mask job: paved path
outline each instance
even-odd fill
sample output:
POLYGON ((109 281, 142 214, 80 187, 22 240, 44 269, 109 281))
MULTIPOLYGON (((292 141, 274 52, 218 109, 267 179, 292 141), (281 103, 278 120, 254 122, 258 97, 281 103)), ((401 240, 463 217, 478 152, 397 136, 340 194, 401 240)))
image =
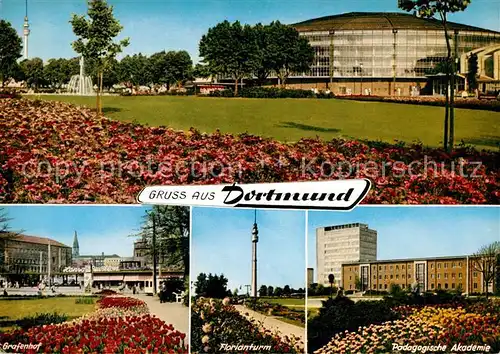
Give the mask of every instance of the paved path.
POLYGON ((187 335, 185 343, 189 343, 189 308, 179 303, 160 303, 158 297, 149 296, 142 294, 127 294, 127 296, 133 297, 144 301, 147 305, 151 313, 165 322, 173 325, 175 329, 187 335))
POLYGON ((293 325, 282 321, 272 316, 268 316, 254 311, 242 305, 235 305, 236 309, 243 315, 246 317, 250 317, 261 323, 267 329, 273 331, 277 330, 283 335, 294 336, 299 337, 302 342, 305 343, 305 328, 293 325), (244 314, 248 312, 248 316, 244 314))

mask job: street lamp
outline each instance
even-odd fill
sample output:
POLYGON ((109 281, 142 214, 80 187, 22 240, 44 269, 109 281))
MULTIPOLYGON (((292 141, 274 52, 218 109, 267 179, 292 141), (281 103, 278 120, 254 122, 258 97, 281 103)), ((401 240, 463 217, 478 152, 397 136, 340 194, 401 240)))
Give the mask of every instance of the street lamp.
POLYGON ((256 220, 256 211, 255 209, 254 216, 254 222, 252 230, 252 283, 251 296, 255 298, 257 297, 257 254, 258 232, 258 228, 256 220))
POLYGON ((335 279, 334 275, 329 273, 328 278, 330 285, 330 298, 332 298, 333 292, 333 286, 335 279))
POLYGON ((360 66, 361 80, 361 95, 363 95, 363 63, 359 63, 361 64, 358 66, 360 66))

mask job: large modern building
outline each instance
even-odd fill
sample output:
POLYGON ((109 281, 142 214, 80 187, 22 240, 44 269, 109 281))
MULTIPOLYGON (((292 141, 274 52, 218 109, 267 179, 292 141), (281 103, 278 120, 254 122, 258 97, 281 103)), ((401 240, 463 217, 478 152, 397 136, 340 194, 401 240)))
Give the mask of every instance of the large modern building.
POLYGON ((329 283, 328 274, 334 274, 336 284, 344 287, 342 273, 342 264, 349 262, 369 262, 377 260, 377 231, 369 228, 368 225, 359 223, 348 224, 316 228, 316 243, 317 283, 325 285, 329 283))
MULTIPOLYGON (((474 265, 477 259, 470 256, 454 256, 448 257, 382 260, 369 262, 359 262, 343 263, 342 268, 342 274, 345 290, 355 290, 364 291, 368 290, 389 291, 391 284, 397 284, 404 289, 418 285, 419 291, 452 290, 460 289, 465 293, 485 293, 485 288, 481 272, 477 271, 478 267, 474 265)), ((493 292, 493 287, 490 283, 488 291, 493 292)))
POLYGON ((71 265, 72 259, 72 248, 49 238, 25 235, 17 235, 12 237, 3 237, 0 241, 0 273, 13 276, 13 277, 30 274, 45 274, 49 273, 49 266, 52 274, 59 272, 64 268, 71 265))
MULTIPOLYGON (((289 84, 293 87, 305 89, 314 88, 322 90, 330 89, 334 94, 411 95, 439 93, 445 88, 432 86, 432 75, 438 74, 436 65, 446 59, 447 47, 443 28, 440 21, 432 19, 425 19, 406 13, 347 13, 313 19, 291 25, 309 40, 315 51, 315 60, 309 72, 297 74, 289 79, 289 84)), ((480 28, 457 23, 450 22, 448 26, 451 37, 451 47, 457 49, 457 54, 461 59, 461 78, 465 77, 468 67, 464 62, 469 54, 476 50, 500 44, 500 32, 480 28)), ((487 62, 496 60, 489 51, 479 51, 486 55, 487 62)), ((461 89, 464 85, 464 80, 458 80, 461 89)))

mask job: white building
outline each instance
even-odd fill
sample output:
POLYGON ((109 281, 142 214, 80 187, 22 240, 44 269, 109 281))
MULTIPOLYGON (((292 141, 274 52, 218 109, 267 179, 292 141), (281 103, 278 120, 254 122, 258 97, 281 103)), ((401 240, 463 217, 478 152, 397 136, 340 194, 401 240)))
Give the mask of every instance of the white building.
POLYGON ((338 225, 318 228, 316 230, 316 248, 317 282, 324 285, 329 285, 328 275, 332 273, 335 277, 335 286, 343 286, 341 277, 342 271, 342 264, 349 262, 368 262, 377 260, 377 231, 368 228, 366 224, 355 223, 353 224, 338 225))

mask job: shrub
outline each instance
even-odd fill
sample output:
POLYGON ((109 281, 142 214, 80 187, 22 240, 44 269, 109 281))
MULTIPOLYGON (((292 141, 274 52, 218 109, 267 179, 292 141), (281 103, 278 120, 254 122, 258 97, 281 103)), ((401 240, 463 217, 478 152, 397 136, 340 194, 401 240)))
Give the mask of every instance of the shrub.
POLYGON ((92 297, 87 296, 83 297, 79 297, 75 299, 75 304, 93 304, 95 303, 95 299, 92 297))
POLYGON ((59 314, 56 312, 52 313, 40 313, 42 314, 36 313, 35 315, 26 317, 16 321, 16 325, 18 325, 23 330, 27 330, 32 327, 46 325, 62 323, 67 320, 68 316, 64 314, 59 314))
POLYGON ((381 301, 363 301, 355 302, 343 296, 337 296, 336 298, 323 301, 323 306, 321 307, 317 316, 308 321, 308 352, 311 353, 328 343, 335 334, 346 331, 352 331, 358 329, 358 327, 381 323, 399 318, 399 314, 392 310, 390 306, 386 303, 381 301))

